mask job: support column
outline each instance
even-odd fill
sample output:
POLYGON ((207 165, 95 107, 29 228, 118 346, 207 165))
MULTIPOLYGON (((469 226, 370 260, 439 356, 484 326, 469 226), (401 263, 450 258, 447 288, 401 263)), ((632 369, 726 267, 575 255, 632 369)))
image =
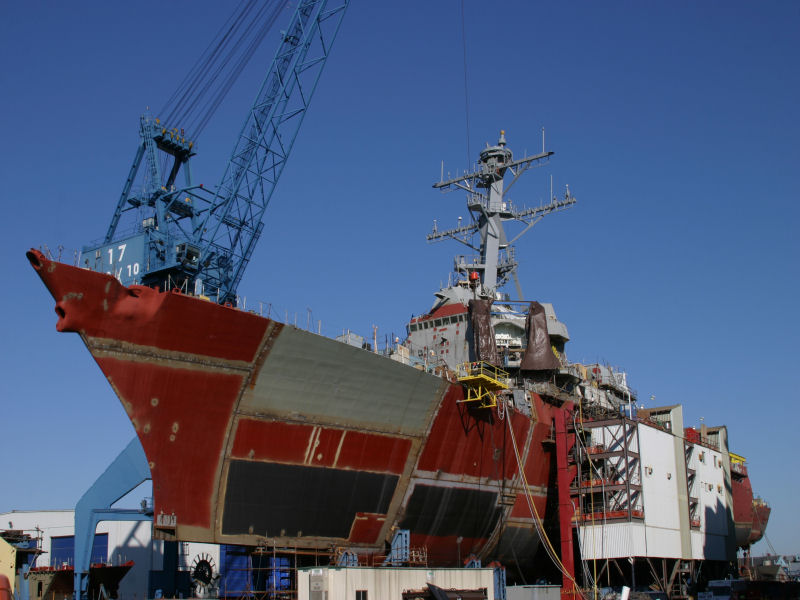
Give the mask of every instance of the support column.
POLYGON ((577 593, 574 582, 575 572, 573 535, 573 522, 574 508, 570 496, 570 486, 576 475, 576 468, 568 464, 568 456, 574 446, 575 440, 574 434, 568 434, 567 427, 572 409, 571 405, 566 405, 561 409, 556 411, 554 417, 557 463, 557 490, 558 494, 561 561, 565 570, 570 576, 562 575, 561 599, 574 599, 577 593))
POLYGON ((88 583, 91 553, 97 523, 104 520, 152 520, 152 515, 142 510, 110 509, 113 504, 146 480, 150 479, 150 472, 148 463, 138 437, 135 437, 81 498, 75 507, 74 545, 74 600, 85 600, 88 596, 88 583))

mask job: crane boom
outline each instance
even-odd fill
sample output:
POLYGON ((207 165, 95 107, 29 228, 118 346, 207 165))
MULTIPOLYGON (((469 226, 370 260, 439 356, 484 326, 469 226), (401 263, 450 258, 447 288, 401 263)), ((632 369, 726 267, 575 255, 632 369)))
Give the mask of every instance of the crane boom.
POLYGON ((248 113, 218 186, 213 191, 193 184, 189 167, 190 159, 195 154, 193 142, 186 140, 183 130, 168 127, 147 113, 140 120, 140 142, 106 236, 101 242, 84 247, 81 259, 84 267, 111 273, 126 285, 137 284, 177 287, 214 297, 220 302, 235 302, 236 291, 263 228, 263 217, 292 148, 350 0, 301 0, 294 12, 254 102, 248 113), (120 221, 125 214, 132 223, 132 231, 120 232, 120 221), (170 169, 163 169, 159 154, 166 154, 172 165, 170 169), (176 188, 177 175, 182 168, 185 175, 185 185, 176 188), (133 184, 141 170, 145 181, 140 190, 133 184))
POLYGON ((216 193, 214 206, 203 221, 203 229, 216 216, 216 224, 203 251, 223 258, 223 265, 232 262, 232 268, 217 267, 206 271, 206 281, 213 287, 219 287, 225 296, 234 294, 262 229, 262 218, 293 145, 323 68, 346 7, 346 2, 329 11, 326 1, 305 0, 298 6, 267 76, 248 115, 216 193), (320 41, 314 54, 309 52, 316 37, 320 41), (333 27, 326 30, 324 26, 328 20, 335 20, 333 27))

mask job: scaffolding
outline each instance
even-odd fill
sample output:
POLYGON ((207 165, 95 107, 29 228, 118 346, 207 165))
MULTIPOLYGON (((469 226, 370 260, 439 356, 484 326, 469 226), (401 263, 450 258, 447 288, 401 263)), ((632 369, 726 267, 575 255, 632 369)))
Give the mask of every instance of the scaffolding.
POLYGON ((699 506, 699 484, 697 478, 697 471, 689 466, 697 445, 688 441, 684 441, 684 452, 686 465, 688 506, 690 526, 693 529, 698 530, 701 525, 699 506))
POLYGON ((245 567, 231 569, 219 589, 219 597, 231 600, 297 600, 297 568, 307 566, 326 566, 334 564, 335 550, 328 551, 317 549, 304 549, 293 547, 273 547, 256 548, 249 556, 245 567))
POLYGON ((428 553, 426 547, 415 547, 410 545, 410 536, 408 530, 399 530, 394 536, 390 553, 372 553, 360 554, 342 547, 327 550, 272 546, 255 548, 248 556, 245 566, 229 569, 219 586, 219 598, 230 600, 298 600, 298 569, 308 567, 382 567, 386 566, 428 567, 428 553))
POLYGON ((573 497, 577 497, 577 511, 573 520, 588 525, 596 522, 644 520, 642 489, 642 477, 639 450, 638 430, 635 422, 621 416, 607 416, 593 420, 577 420, 573 422, 573 430, 576 436, 576 445, 573 458, 576 469, 576 476, 570 490, 573 497))
MULTIPOLYGON (((666 419, 633 419, 602 407, 594 406, 589 408, 582 407, 568 426, 568 434, 574 435, 574 445, 568 449, 567 462, 573 474, 569 481, 570 496, 575 507, 572 524, 581 540, 581 529, 588 528, 603 530, 608 524, 645 524, 643 489, 643 477, 652 475, 653 467, 642 464, 640 452, 640 421, 664 431, 671 431, 671 422, 666 419)), ((637 580, 663 592, 671 600, 684 600, 690 597, 697 583, 699 567, 702 561, 677 557, 628 556, 623 558, 598 554, 593 550, 593 558, 583 557, 584 582, 598 586, 603 579, 611 586, 611 580, 621 578, 635 588, 637 580), (588 562, 594 563, 594 573, 589 573, 588 562)), ((688 440, 683 444, 687 481, 687 496, 690 527, 696 530, 701 527, 699 511, 697 471, 690 467, 695 453, 705 450, 688 440)))

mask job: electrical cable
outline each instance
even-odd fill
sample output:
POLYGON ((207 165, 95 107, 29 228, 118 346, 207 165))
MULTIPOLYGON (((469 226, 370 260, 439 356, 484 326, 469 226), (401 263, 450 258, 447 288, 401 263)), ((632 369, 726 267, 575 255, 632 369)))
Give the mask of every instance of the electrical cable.
MULTIPOLYGON (((601 484, 601 495, 603 499, 603 519, 600 525, 601 537, 601 555, 604 554, 605 528, 607 521, 606 517, 607 509, 605 505, 605 478, 589 457, 589 463, 592 470, 596 473, 600 480, 601 484)), ((579 544, 582 567, 586 581, 592 582, 592 587, 596 596, 597 590, 597 580, 596 559, 593 560, 593 568, 594 574, 590 575, 588 568, 588 562, 584 557, 580 534, 579 537, 579 544)), ((578 429, 578 417, 581 425, 580 429, 583 430, 583 419, 582 402, 579 402, 579 409, 577 414, 573 412, 573 427, 576 432, 578 429)), ((592 530, 593 534, 595 525, 594 492, 590 491, 591 505, 590 509, 592 530)), ((581 436, 575 435, 576 442, 580 448, 583 448, 585 454, 588 458, 589 454, 588 449, 584 441, 581 436)))
POLYGON ((467 52, 466 45, 465 22, 464 0, 461 0, 461 18, 462 40, 463 58, 464 80, 465 111, 466 123, 466 140, 467 162, 467 171, 469 171, 469 167, 472 155, 470 146, 469 93, 467 74, 467 52))
POLYGON ((562 563, 544 529, 543 524, 533 501, 532 493, 525 474, 512 426, 510 417, 507 421, 520 477, 522 481, 525 494, 526 501, 534 521, 535 528, 543 544, 545 551, 553 563, 567 580, 568 579, 573 583, 576 594, 582 598, 586 599, 577 582, 562 563))
POLYGON ((754 510, 753 514, 758 525, 761 528, 763 537, 767 543, 773 555, 778 555, 774 547, 766 534, 766 528, 762 522, 758 512, 754 510))

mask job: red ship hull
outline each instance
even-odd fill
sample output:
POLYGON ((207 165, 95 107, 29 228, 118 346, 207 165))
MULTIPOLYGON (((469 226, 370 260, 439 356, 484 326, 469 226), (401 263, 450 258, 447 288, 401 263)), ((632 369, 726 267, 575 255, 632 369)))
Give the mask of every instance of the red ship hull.
POLYGON ((533 559, 538 543, 510 437, 513 432, 537 510, 544 516, 553 456, 549 440, 553 416, 551 405, 532 394, 533 416, 510 412, 502 419, 490 409, 467 411, 462 386, 391 359, 246 312, 176 293, 166 293, 139 286, 124 287, 112 276, 53 262, 32 249, 27 256, 56 301, 57 330, 79 334, 119 398, 143 446, 151 469, 157 535, 170 539, 248 545, 263 544, 311 548, 349 547, 359 551, 381 551, 395 527, 411 530, 411 545, 427 547, 429 565, 454 565, 473 552, 486 559, 526 562, 533 559))
POLYGON ((760 499, 755 499, 746 465, 742 464, 735 465, 731 464, 731 478, 733 515, 737 546, 741 548, 747 548, 758 541, 763 537, 771 511, 770 506, 760 499))
POLYGON ((764 502, 758 499, 754 499, 752 506, 752 524, 748 540, 748 545, 754 544, 764 536, 765 531, 771 512, 770 506, 764 502))

